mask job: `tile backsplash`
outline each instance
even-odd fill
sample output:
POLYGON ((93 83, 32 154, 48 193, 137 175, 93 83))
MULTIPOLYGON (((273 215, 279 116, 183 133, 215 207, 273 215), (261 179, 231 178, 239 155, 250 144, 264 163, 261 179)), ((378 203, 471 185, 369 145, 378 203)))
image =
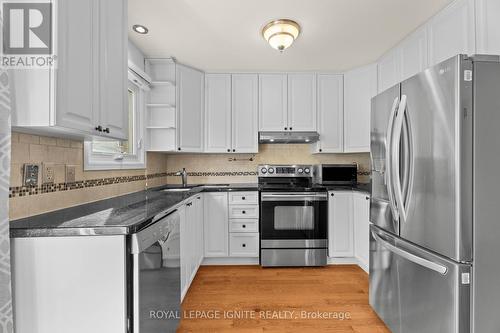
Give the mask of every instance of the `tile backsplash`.
POLYGON ((141 190, 149 186, 156 186, 165 184, 167 179, 166 168, 167 155, 155 153, 147 153, 147 169, 100 171, 83 171, 83 142, 64 139, 12 132, 12 147, 10 193, 10 218, 15 219, 51 211, 141 190), (52 162, 54 170, 54 184, 41 185, 41 171, 39 177, 39 186, 28 188, 23 186, 22 181, 23 173, 22 168, 25 163, 39 164, 52 162), (76 165, 75 183, 65 183, 65 165, 76 165))
POLYGON ((257 182, 257 166, 260 164, 308 164, 331 163, 358 163, 360 174, 358 178, 360 182, 369 182, 369 175, 370 165, 368 153, 350 154, 311 154, 311 149, 309 145, 305 144, 260 144, 258 154, 175 154, 168 155, 167 160, 168 184, 177 184, 181 182, 180 177, 171 175, 182 168, 186 168, 188 175, 188 182, 193 184, 200 183, 252 183, 257 182))
POLYGON ((83 142, 64 139, 12 132, 11 180, 10 189, 10 216, 12 220, 125 194, 164 184, 179 184, 182 180, 174 173, 184 167, 188 172, 188 182, 192 184, 209 183, 253 183, 257 181, 257 164, 295 164, 344 163, 359 163, 359 182, 369 182, 369 153, 351 154, 311 154, 310 145, 300 144, 275 144, 259 145, 259 154, 173 154, 147 153, 147 168, 134 170, 92 171, 83 171, 83 142), (40 165, 45 162, 54 164, 54 183, 30 188, 22 186, 22 167, 26 162, 40 165), (65 165, 76 165, 75 183, 65 183, 65 165))

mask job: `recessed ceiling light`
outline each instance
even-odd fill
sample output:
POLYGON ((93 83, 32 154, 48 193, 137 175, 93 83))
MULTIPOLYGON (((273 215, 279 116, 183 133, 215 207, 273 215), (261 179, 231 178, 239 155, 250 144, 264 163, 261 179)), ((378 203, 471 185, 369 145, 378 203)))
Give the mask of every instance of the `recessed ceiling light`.
POLYGON ((145 26, 137 24, 135 25, 133 25, 132 29, 136 32, 140 34, 147 34, 149 30, 145 26))
POLYGON ((298 23, 292 20, 286 19, 281 19, 272 21, 265 25, 262 31, 262 35, 266 41, 270 44, 270 46, 282 52, 286 49, 292 45, 292 44, 300 34, 301 29, 298 23))

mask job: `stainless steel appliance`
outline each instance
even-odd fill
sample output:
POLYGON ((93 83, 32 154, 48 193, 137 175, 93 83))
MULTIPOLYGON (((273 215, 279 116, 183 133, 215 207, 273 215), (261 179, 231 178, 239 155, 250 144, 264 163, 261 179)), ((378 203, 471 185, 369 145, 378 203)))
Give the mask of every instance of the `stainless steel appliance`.
POLYGON ((459 55, 441 63, 389 89, 372 99, 371 137, 372 177, 370 252, 370 304, 394 333, 474 332, 472 333, 497 332, 500 326, 500 290, 496 282, 500 273, 500 224, 498 220, 500 209, 497 193, 500 183, 498 168, 500 164, 500 58, 496 56, 469 56, 459 55))
POLYGON ((312 173, 313 167, 309 165, 259 165, 259 183, 261 203, 260 216, 260 262, 263 267, 282 266, 319 266, 326 265, 327 257, 327 214, 328 206, 326 190, 312 187, 312 173))
POLYGON ((316 142, 319 140, 319 134, 316 132, 259 132, 259 143, 274 144, 308 144, 316 142))
POLYGON ((131 254, 132 280, 129 305, 129 311, 131 315, 131 321, 132 332, 139 333, 175 332, 179 323, 181 314, 180 303, 181 294, 180 267, 180 218, 178 212, 176 210, 157 216, 150 226, 131 236, 131 254))
POLYGON ((314 166, 314 182, 318 184, 327 185, 342 185, 351 186, 357 183, 357 174, 358 164, 321 164, 314 166))

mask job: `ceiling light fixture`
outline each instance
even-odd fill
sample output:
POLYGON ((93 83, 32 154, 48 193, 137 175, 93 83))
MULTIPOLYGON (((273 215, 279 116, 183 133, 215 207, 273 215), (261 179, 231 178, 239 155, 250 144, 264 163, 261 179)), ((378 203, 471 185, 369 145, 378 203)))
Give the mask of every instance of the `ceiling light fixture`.
POLYGON ((137 24, 135 25, 133 25, 132 29, 136 32, 140 34, 147 34, 149 30, 145 26, 137 24))
POLYGON ((298 23, 292 20, 288 19, 280 19, 272 21, 265 25, 262 31, 262 35, 266 41, 270 44, 270 46, 282 52, 286 49, 291 46, 294 41, 296 40, 300 33, 301 29, 298 23))

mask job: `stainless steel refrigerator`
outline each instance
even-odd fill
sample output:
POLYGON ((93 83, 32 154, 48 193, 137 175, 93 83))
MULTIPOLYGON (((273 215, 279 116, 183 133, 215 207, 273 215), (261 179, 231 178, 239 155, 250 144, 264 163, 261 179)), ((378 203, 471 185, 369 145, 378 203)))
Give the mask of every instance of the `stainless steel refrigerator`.
POLYGON ((500 200, 498 194, 500 187, 500 58, 496 56, 469 56, 459 55, 428 69, 389 89, 372 99, 371 131, 372 185, 370 220, 370 304, 393 333, 479 333, 500 332, 500 200))

